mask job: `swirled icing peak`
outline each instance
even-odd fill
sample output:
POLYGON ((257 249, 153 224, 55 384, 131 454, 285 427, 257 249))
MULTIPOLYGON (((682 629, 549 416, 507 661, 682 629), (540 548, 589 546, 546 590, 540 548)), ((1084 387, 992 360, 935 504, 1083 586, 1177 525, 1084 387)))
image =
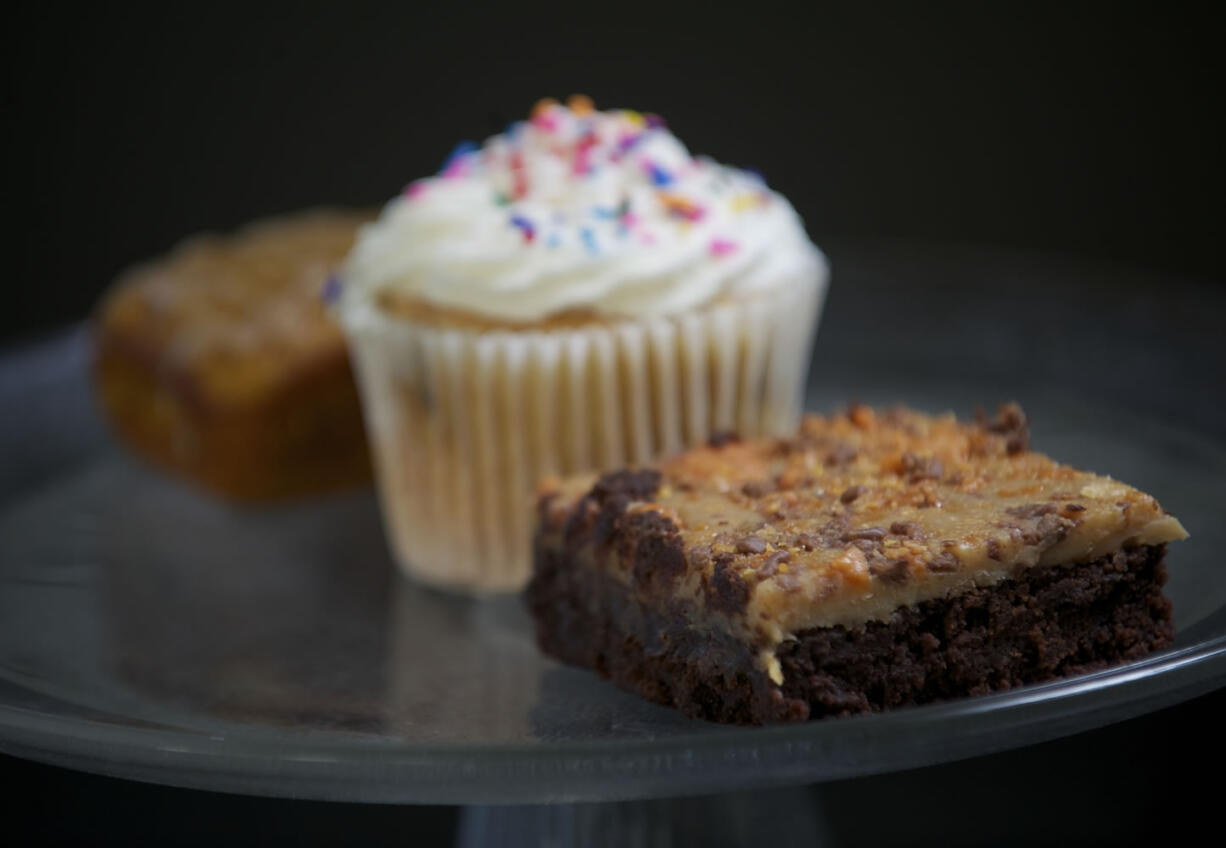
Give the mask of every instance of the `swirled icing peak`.
POLYGON ((572 97, 566 105, 542 100, 527 121, 518 122, 480 146, 468 141, 456 147, 436 176, 417 180, 388 204, 379 220, 364 229, 342 272, 346 297, 370 297, 387 289, 437 306, 501 320, 531 322, 574 309, 603 316, 635 317, 678 313, 721 298, 826 275, 824 258, 808 239, 798 215, 783 197, 769 189, 758 175, 691 155, 660 118, 626 110, 596 111, 588 98, 572 97))

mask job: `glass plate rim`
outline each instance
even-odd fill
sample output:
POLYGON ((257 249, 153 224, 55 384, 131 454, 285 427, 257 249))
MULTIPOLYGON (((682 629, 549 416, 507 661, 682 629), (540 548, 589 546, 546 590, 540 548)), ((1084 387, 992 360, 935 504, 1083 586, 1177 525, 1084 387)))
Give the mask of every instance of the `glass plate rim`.
MULTIPOLYGON (((284 753, 284 743, 292 743, 304 754, 346 753, 378 754, 389 758, 470 757, 474 754, 541 759, 615 753, 628 755, 690 749, 694 747, 732 749, 770 743, 808 741, 834 731, 882 724, 923 726, 974 716, 996 715, 1036 704, 1077 703, 1156 680, 1182 676, 1164 702, 1177 704, 1186 690, 1213 689, 1213 683, 1226 684, 1226 632, 1187 646, 1158 652, 1135 661, 1076 676, 978 696, 863 715, 829 718, 810 722, 752 727, 727 727, 701 723, 708 733, 680 733, 662 737, 573 741, 556 747, 547 743, 416 743, 354 732, 298 731, 237 724, 216 731, 166 724, 157 727, 116 725, 97 719, 58 715, 0 702, 0 741, 16 741, 11 732, 27 732, 48 739, 87 739, 91 733, 54 732, 58 729, 90 729, 139 751, 147 748, 140 741, 161 736, 184 737, 176 746, 160 749, 186 755, 217 755, 208 748, 218 742, 236 742, 248 747, 238 757, 260 748, 284 753)), ((9 675, 0 673, 0 679, 28 689, 9 675)))

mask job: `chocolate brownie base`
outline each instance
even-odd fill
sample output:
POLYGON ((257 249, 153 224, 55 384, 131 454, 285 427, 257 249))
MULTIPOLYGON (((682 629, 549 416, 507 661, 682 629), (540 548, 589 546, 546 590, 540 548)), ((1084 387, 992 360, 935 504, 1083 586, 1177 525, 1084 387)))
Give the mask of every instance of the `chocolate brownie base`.
POLYGON ((755 724, 853 714, 991 692, 1088 671, 1137 658, 1168 645, 1173 637, 1170 602, 1163 596, 1165 544, 1128 549, 1087 563, 1030 568, 997 584, 898 610, 890 621, 871 622, 862 628, 826 627, 803 631, 776 649, 785 682, 777 687, 756 662, 756 648, 724 633, 694 629, 679 604, 663 611, 643 607, 616 580, 583 568, 556 550, 538 548, 536 573, 526 593, 542 650, 566 662, 586 667, 651 700, 712 721, 755 724))

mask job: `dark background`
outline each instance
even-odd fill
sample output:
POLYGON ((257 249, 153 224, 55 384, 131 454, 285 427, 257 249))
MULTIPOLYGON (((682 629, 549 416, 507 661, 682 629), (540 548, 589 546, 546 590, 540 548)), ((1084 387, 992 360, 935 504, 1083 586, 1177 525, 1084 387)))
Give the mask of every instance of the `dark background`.
MULTIPOLYGON (((1221 241, 1224 193, 1221 30, 1213 20, 1168 5, 1141 10, 1120 4, 1034 6, 897 4, 792 11, 759 3, 729 11, 580 6, 546 12, 511 3, 500 9, 343 4, 325 6, 39 9, 11 11, 3 37, 9 281, 0 320, 0 345, 12 345, 84 316, 116 272, 196 231, 229 229, 255 218, 313 204, 379 204, 415 177, 432 172, 457 140, 490 135, 542 97, 588 92, 599 104, 660 112, 693 151, 758 169, 797 206, 816 241, 852 236, 889 236, 1002 245, 1085 256, 1219 285, 1226 277, 1221 241)), ((1222 691, 1184 706, 1037 748, 896 775, 842 782, 813 790, 815 800, 843 843, 1115 844, 1145 841, 1209 816, 1219 803, 1222 691)), ((0 773, 12 786, 3 827, 35 842, 240 844, 431 843, 449 838, 455 810, 331 805, 241 798, 131 783, 0 758, 0 773)))
POLYGON ((7 201, 17 223, 9 229, 9 308, 0 311, 0 339, 14 339, 85 315, 109 280, 127 264, 160 253, 188 233, 232 228, 251 218, 321 203, 381 204, 412 179, 434 171, 459 138, 483 138, 525 114, 539 97, 588 92, 599 104, 660 112, 691 149, 734 164, 755 166, 798 207, 816 240, 839 235, 886 235, 988 243, 1079 253, 1221 281, 1226 275, 1220 240, 1224 191, 1221 30, 1212 20, 1172 4, 962 4, 856 4, 794 8, 758 3, 729 10, 577 4, 547 11, 512 2, 490 10, 466 4, 251 4, 237 8, 198 3, 132 7, 21 8, 5 28, 7 201))

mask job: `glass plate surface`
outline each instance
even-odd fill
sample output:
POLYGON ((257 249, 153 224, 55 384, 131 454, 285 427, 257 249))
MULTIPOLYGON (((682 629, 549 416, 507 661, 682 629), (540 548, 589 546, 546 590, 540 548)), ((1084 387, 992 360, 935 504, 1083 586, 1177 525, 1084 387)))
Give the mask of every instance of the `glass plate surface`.
POLYGON ((1001 694, 868 716, 765 728, 731 728, 695 722, 537 654, 527 616, 516 598, 466 600, 418 587, 397 576, 385 547, 373 492, 360 491, 257 509, 222 504, 157 474, 112 446, 88 399, 88 333, 81 327, 0 360, 0 643, 0 751, 105 774, 232 792, 365 801, 483 803, 624 799, 702 793, 867 774, 973 756, 1084 730, 1184 700, 1226 684, 1226 573, 1216 552, 1226 549, 1226 454, 1213 405, 1187 396, 1185 359, 1202 355, 1198 321, 1224 304, 1189 283, 1003 251, 877 242, 835 245, 830 251, 836 279, 815 355, 810 407, 825 411, 853 399, 970 414, 976 405, 1018 398, 1034 419, 1033 445, 1058 459, 1112 475, 1156 495, 1193 534, 1168 555, 1178 636, 1173 649, 1126 667, 1001 694))

